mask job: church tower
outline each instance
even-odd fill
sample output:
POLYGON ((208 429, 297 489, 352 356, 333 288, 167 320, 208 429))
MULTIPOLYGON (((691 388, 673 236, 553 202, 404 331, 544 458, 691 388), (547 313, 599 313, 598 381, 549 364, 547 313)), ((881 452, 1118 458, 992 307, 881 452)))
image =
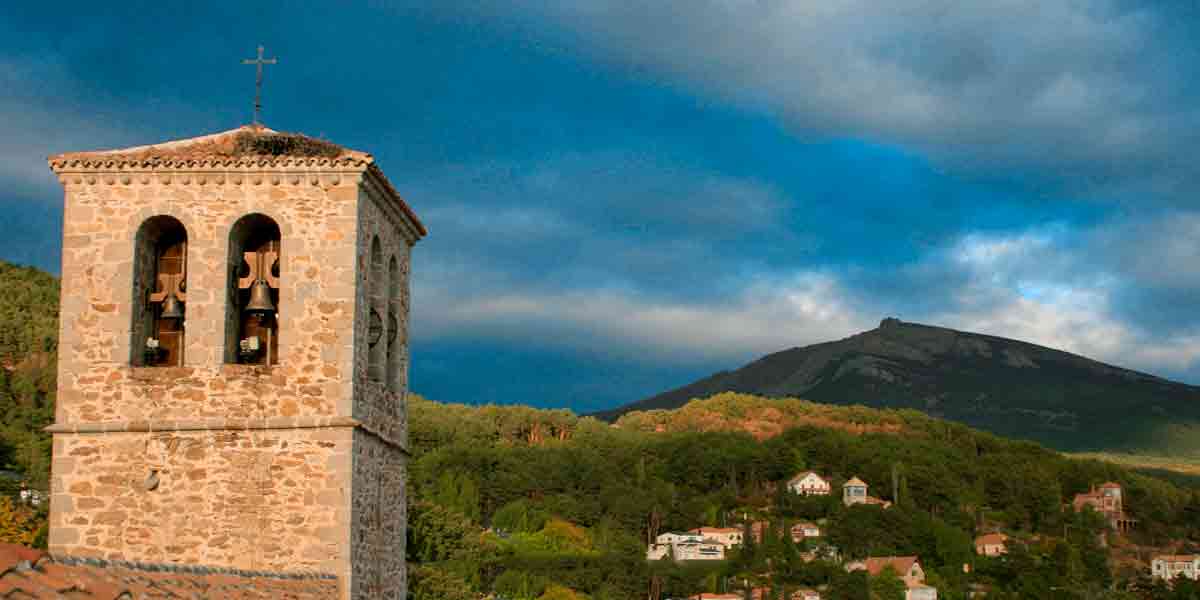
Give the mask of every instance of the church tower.
POLYGON ((426 230, 369 155, 309 137, 248 126, 219 134, 121 150, 60 154, 48 161, 65 189, 58 388, 53 450, 49 549, 52 554, 170 565, 189 565, 283 574, 321 574, 337 578, 343 599, 405 598, 405 469, 410 249, 426 230))

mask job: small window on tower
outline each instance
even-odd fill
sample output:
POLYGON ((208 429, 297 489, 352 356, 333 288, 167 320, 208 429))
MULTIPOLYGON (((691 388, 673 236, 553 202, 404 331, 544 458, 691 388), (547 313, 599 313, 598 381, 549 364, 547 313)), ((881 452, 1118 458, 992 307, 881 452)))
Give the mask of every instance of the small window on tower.
POLYGON ((182 223, 170 216, 158 216, 147 220, 141 225, 135 238, 134 271, 134 304, 131 345, 131 364, 138 366, 183 366, 186 289, 186 263, 187 233, 182 223))
POLYGON ((266 215, 252 214, 242 218, 231 228, 226 323, 226 362, 233 363, 265 365, 278 364, 280 260, 281 238, 279 226, 266 215))

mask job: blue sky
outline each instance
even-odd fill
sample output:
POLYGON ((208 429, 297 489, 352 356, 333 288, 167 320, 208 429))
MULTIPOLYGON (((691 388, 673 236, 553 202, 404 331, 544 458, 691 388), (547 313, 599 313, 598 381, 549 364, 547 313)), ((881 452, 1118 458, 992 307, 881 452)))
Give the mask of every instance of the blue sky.
POLYGON ((62 193, 43 162, 48 153, 142 144, 230 129, 249 121, 254 70, 239 63, 261 42, 281 62, 267 71, 264 121, 275 129, 308 133, 371 152, 431 230, 415 251, 411 388, 433 399, 464 402, 517 402, 590 411, 632 401, 776 350, 844 337, 873 327, 886 316, 1024 339, 1192 383, 1200 383, 1200 211, 1195 198, 1200 172, 1188 161, 1200 133, 1195 34, 1200 14, 1186 3, 1107 2, 879 3, 864 0, 628 2, 474 2, 334 4, 190 3, 170 7, 81 4, 5 6, 0 27, 0 258, 58 271, 62 193))

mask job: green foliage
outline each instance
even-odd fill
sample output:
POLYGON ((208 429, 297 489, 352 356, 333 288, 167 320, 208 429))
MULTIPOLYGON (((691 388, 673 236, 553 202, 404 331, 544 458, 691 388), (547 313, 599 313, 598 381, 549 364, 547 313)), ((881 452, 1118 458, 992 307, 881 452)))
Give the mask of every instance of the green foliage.
MULTIPOLYGON (((0 468, 11 469, 21 473, 31 487, 42 490, 48 489, 50 438, 41 430, 53 420, 56 373, 59 286, 55 278, 34 268, 20 267, 0 260, 0 350, 0 468)), ((12 493, 12 489, 3 489, 0 493, 12 493)))
MULTIPOLYGON (((1168 483, 1100 461, 1070 459, 1032 443, 1008 440, 912 412, 830 407, 821 409, 822 424, 801 425, 763 441, 737 431, 683 431, 664 433, 610 426, 566 413, 518 407, 441 405, 417 397, 410 406, 416 457, 410 468, 410 493, 424 502, 447 505, 458 520, 480 531, 489 523, 497 533, 485 537, 491 549, 461 575, 480 590, 523 589, 522 597, 537 598, 553 583, 596 599, 644 597, 648 586, 665 598, 725 590, 724 581, 745 579, 776 587, 827 586, 833 598, 867 598, 872 584, 860 574, 848 574, 831 561, 804 561, 803 551, 830 542, 847 558, 887 555, 916 555, 944 598, 963 599, 970 584, 988 585, 997 596, 1047 598, 1050 587, 1075 586, 1105 588, 1115 581, 1107 565, 1108 550, 1096 546, 1096 534, 1105 528, 1094 516, 1061 510, 1071 496, 1107 479, 1124 484, 1129 511, 1140 520, 1132 541, 1153 546, 1199 533, 1200 497, 1168 483), (645 544, 664 531, 683 531, 700 525, 745 527, 742 515, 771 522, 763 540, 730 552, 724 563, 692 564, 644 561, 645 544), (843 507, 839 495, 802 498, 778 490, 802 465, 832 477, 835 488, 854 475, 872 484, 871 494, 891 499, 893 471, 901 502, 886 510, 871 506, 843 507), (1057 542, 1028 548, 1017 542, 1010 557, 989 559, 974 556, 973 540, 978 522, 998 524, 1019 540, 1035 536, 1057 542), (784 532, 798 520, 821 521, 826 537, 797 547, 784 532), (969 575, 961 570, 968 562, 978 568, 969 575)), ((771 401, 728 394, 719 400, 744 416, 755 414, 771 401)))
POLYGON ((408 600, 474 600, 478 596, 471 592, 467 582, 451 573, 442 570, 434 566, 422 565, 409 568, 408 579, 408 600))
POLYGON ((871 596, 875 600, 904 600, 905 596, 905 585, 892 566, 888 565, 883 569, 879 575, 871 578, 870 583, 871 596))

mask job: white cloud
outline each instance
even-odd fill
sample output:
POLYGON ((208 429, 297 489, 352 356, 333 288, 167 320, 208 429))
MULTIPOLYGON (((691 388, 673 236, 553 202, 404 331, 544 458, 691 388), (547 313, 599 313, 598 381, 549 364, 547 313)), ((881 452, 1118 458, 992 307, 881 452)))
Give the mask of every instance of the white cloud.
MULTIPOLYGON (((1054 244, 1055 236, 1044 229, 1008 235, 967 235, 947 253, 950 262, 967 271, 969 283, 954 291, 952 305, 923 317, 936 324, 1027 341, 1076 353, 1109 363, 1154 373, 1190 371, 1200 367, 1200 330, 1183 322, 1168 330, 1143 328, 1118 306, 1120 296, 1132 286, 1147 286, 1159 277, 1149 273, 1150 281, 1140 278, 1144 273, 1117 269, 1120 265, 1103 259, 1113 236, 1124 238, 1123 252, 1140 252, 1148 244, 1173 243, 1161 241, 1171 229, 1183 225, 1178 221, 1153 220, 1106 225, 1081 236, 1087 243, 1071 249, 1054 244)), ((1169 271, 1170 257, 1157 256, 1159 271, 1169 271)), ((1156 256, 1155 248, 1149 248, 1149 256, 1156 256)))
POLYGON ((660 78, 780 115, 801 131, 836 137, 853 136, 912 147, 943 162, 990 170, 1023 167, 1087 193, 1126 193, 1129 188, 1174 195, 1198 181, 1192 168, 1170 159, 1193 148, 1200 117, 1186 84, 1192 67, 1171 44, 1186 46, 1190 43, 1163 33, 1173 16, 1111 0, 1049 3, 1036 0, 965 3, 937 0, 882 3, 866 0, 728 2, 716 0, 688 0, 676 2, 628 3, 611 1, 526 3, 515 9, 508 3, 475 3, 473 11, 503 27, 521 27, 513 12, 530 14, 554 27, 530 25, 515 35, 553 38, 559 49, 586 54, 637 75, 660 78))
POLYGON ((475 337, 480 336, 514 339, 542 346, 602 351, 607 347, 624 356, 641 356, 664 362, 684 362, 722 360, 737 362, 774 350, 820 342, 870 327, 872 323, 846 302, 847 296, 832 278, 818 273, 806 273, 778 281, 761 281, 725 301, 706 304, 648 299, 633 293, 607 289, 582 290, 557 293, 499 293, 484 296, 460 297, 447 287, 434 287, 429 280, 416 287, 415 335, 419 338, 475 337))

